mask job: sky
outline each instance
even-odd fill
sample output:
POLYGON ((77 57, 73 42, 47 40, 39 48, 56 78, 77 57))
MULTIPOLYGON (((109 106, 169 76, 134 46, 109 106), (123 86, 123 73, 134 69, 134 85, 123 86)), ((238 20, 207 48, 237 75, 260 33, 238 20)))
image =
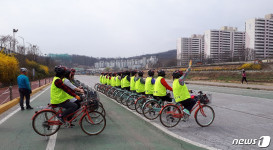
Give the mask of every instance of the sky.
POLYGON ((128 57, 161 52, 169 50, 176 49, 176 42, 178 37, 189 37, 193 34, 204 34, 205 31, 211 29, 219 29, 223 26, 237 27, 240 32, 245 30, 244 24, 247 19, 256 18, 262 18, 267 14, 273 13, 273 0, 0 0, 0 36, 13 34, 12 30, 17 28, 16 38, 21 46, 23 43, 23 38, 27 47, 29 42, 34 45, 38 45, 43 54, 53 53, 64 54, 62 53, 83 55, 95 57, 128 57))

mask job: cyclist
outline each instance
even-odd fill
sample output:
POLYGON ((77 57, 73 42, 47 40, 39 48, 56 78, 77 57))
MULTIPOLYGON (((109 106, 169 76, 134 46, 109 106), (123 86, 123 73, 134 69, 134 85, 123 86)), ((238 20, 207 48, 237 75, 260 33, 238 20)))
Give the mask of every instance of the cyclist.
POLYGON ((64 119, 63 118, 72 113, 76 111, 78 107, 77 104, 74 103, 69 101, 68 99, 70 98, 66 93, 74 97, 78 100, 81 100, 79 96, 75 94, 75 92, 70 88, 63 83, 62 79, 64 78, 64 73, 65 75, 66 68, 62 66, 56 66, 55 68, 55 72, 56 74, 51 85, 51 94, 50 92, 51 98, 50 103, 59 106, 57 107, 62 107, 66 109, 62 112, 64 113, 58 114, 58 116, 57 117, 60 122, 65 123, 64 119))
POLYGON ((154 75, 154 70, 149 70, 148 73, 148 77, 146 78, 145 85, 145 94, 148 96, 153 96, 154 87, 155 81, 154 77, 153 79, 154 75))
POLYGON ((76 70, 72 68, 71 69, 71 80, 70 78, 71 83, 75 85, 76 83, 74 77, 76 70))
POLYGON ((100 76, 100 83, 102 83, 103 75, 103 71, 100 76))
POLYGON ((162 99, 160 100, 165 101, 172 102, 172 98, 171 100, 169 93, 168 96, 166 91, 167 89, 171 91, 172 91, 172 87, 169 86, 165 79, 165 75, 166 75, 164 70, 159 70, 158 73, 158 77, 155 82, 154 90, 153 95, 156 99, 162 99))
POLYGON ((144 96, 145 92, 145 79, 143 79, 143 76, 144 72, 143 71, 139 71, 138 74, 138 78, 136 80, 136 92, 139 94, 143 94, 144 96))
POLYGON ((115 79, 116 73, 112 73, 111 82, 111 86, 114 87, 116 86, 116 82, 115 79))
POLYGON ((118 72, 116 78, 115 79, 116 83, 116 87, 119 88, 121 88, 121 72, 118 72))
POLYGON ((190 112, 194 105, 195 105, 196 101, 192 99, 191 98, 190 94, 186 85, 185 82, 184 82, 191 69, 191 61, 189 65, 189 66, 184 74, 184 76, 182 71, 177 70, 173 72, 173 80, 174 78, 173 85, 173 90, 174 98, 177 103, 181 103, 184 107, 183 112, 184 112, 188 115, 190 115, 190 112))
POLYGON ((107 73, 104 73, 103 82, 103 84, 107 85, 105 84, 107 84, 107 80, 106 76, 107 78, 107 73))
POLYGON ((122 79, 123 81, 122 80, 123 86, 123 88, 127 90, 128 91, 130 91, 130 73, 127 69, 124 73, 124 78, 122 79))
POLYGON ((131 71, 130 84, 130 91, 135 92, 136 90, 135 83, 136 85, 136 80, 135 80, 137 72, 138 71, 135 70, 131 71))

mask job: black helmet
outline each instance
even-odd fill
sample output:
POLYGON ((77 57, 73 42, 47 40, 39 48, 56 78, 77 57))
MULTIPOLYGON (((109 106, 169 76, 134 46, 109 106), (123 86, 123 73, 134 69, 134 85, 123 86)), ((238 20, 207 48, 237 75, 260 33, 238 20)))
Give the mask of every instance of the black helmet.
POLYGON ((65 74, 64 72, 64 77, 67 78, 69 78, 69 76, 71 72, 71 70, 70 69, 66 69, 65 74))
POLYGON ((130 75, 130 71, 126 70, 124 74, 126 75, 130 75))
POLYGON ((116 73, 120 76, 121 76, 122 72, 120 72, 116 73))
POLYGON ((172 75, 174 79, 175 78, 180 78, 183 74, 183 72, 178 70, 175 70, 172 75))
POLYGON ((154 70, 149 70, 148 73, 149 76, 154 76, 154 70))
POLYGON ((138 72, 136 70, 132 70, 131 72, 131 76, 133 76, 138 72))
POLYGON ((138 74, 138 75, 142 77, 144 73, 143 71, 139 71, 138 74))
POLYGON ((164 70, 160 69, 162 70, 156 71, 158 72, 158 76, 165 76, 166 75, 164 70))
POLYGON ((66 71, 66 67, 59 65, 60 66, 55 66, 55 71, 57 75, 64 75, 66 71))

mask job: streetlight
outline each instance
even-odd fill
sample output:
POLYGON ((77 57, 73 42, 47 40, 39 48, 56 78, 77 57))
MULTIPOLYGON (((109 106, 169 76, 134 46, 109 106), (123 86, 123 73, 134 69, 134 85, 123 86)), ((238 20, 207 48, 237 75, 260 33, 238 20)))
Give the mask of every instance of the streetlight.
POLYGON ((13 29, 13 48, 15 54, 15 33, 18 32, 18 29, 13 29))
POLYGON ((20 36, 17 36, 23 40, 24 48, 23 53, 25 56, 25 45, 24 38, 20 36))

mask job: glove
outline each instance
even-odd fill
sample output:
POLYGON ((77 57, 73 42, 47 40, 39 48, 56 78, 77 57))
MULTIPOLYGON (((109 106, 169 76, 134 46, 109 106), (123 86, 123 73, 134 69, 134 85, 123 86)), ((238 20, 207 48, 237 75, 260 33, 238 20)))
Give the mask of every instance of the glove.
POLYGON ((82 100, 81 99, 77 94, 75 98, 78 100, 82 100))

